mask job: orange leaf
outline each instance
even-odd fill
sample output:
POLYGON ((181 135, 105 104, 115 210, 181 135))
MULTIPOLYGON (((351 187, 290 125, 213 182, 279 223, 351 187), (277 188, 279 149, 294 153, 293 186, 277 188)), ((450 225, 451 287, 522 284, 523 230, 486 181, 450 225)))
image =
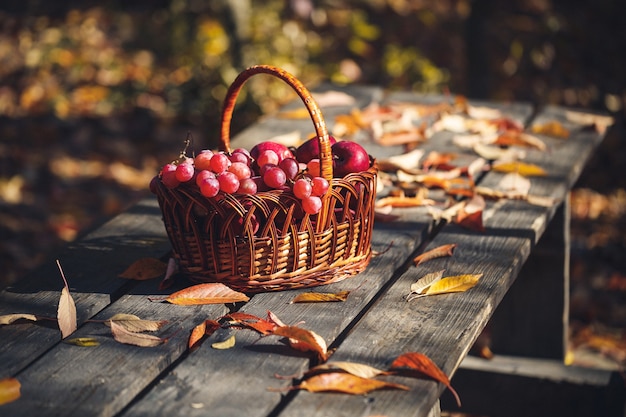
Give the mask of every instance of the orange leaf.
POLYGON ((14 401, 20 398, 21 394, 20 392, 21 384, 17 379, 13 378, 6 378, 4 379, 0 379, 0 405, 6 404, 14 401))
POLYGON ((277 326, 275 322, 270 320, 266 320, 248 313, 238 312, 234 312, 225 316, 224 318, 230 321, 247 328, 254 330, 258 332, 262 335, 270 335, 277 326))
POLYGON ((457 214, 456 218, 454 220, 455 223, 472 230, 483 232, 485 231, 482 218, 483 211, 486 206, 485 200, 482 196, 477 194, 462 207, 457 214))
POLYGON ((302 293, 296 296, 290 303, 305 303, 328 302, 341 302, 346 301, 350 291, 342 291, 337 293, 326 293, 312 292, 302 293))
POLYGON ((167 264, 155 258, 140 258, 129 266, 125 271, 117 276, 121 278, 137 280, 148 280, 153 279, 165 274, 167 268, 167 264))
POLYGON ((178 305, 192 305, 215 304, 242 302, 247 302, 250 298, 242 293, 235 291, 223 284, 219 283, 205 283, 192 286, 174 293, 167 297, 164 301, 178 305))
POLYGON ((422 169, 427 170, 434 168, 438 168, 444 170, 448 170, 454 168, 450 166, 450 162, 455 159, 457 155, 453 153, 442 153, 435 151, 431 151, 426 157, 422 164, 422 169))
POLYGON ((188 342, 188 349, 192 349, 198 346, 200 341, 204 337, 206 330, 206 320, 201 323, 197 325, 192 329, 188 342))
POLYGON ((540 124, 536 124, 532 126, 531 131, 537 134, 542 134, 558 138, 568 138, 570 134, 569 130, 563 126, 563 124, 555 120, 540 124))
POLYGON ((114 321, 110 321, 110 325, 113 336, 115 340, 121 343, 143 347, 152 347, 157 346, 165 342, 165 340, 155 336, 142 333, 136 333, 126 330, 122 325, 118 324, 114 321))
POLYGON ((294 389, 303 389, 312 392, 337 392, 358 395, 366 394, 372 391, 382 389, 392 389, 409 390, 409 387, 399 384, 372 379, 364 378, 346 373, 341 372, 339 373, 324 373, 316 375, 300 383, 300 385, 294 387, 294 389))
POLYGON ((415 376, 415 372, 419 374, 425 375, 442 383, 451 391, 455 398, 459 407, 461 406, 460 398, 456 392, 452 387, 449 379, 445 373, 427 356, 418 352, 410 352, 398 356, 392 363, 389 370, 408 376, 415 376))
POLYGON ((284 326, 280 327, 276 327, 271 334, 285 337, 289 339, 289 342, 292 347, 298 350, 307 351, 313 351, 317 353, 322 360, 325 360, 327 356, 327 346, 325 341, 322 337, 311 331, 294 326, 284 326))
POLYGON ((62 290, 58 305, 57 314, 58 324, 62 334, 62 338, 65 338, 74 332, 77 328, 77 315, 74 301, 69 291, 68 284, 63 272, 59 261, 57 259, 57 264, 64 282, 64 287, 62 290))
POLYGON ((497 172, 511 173, 512 172, 518 173, 519 175, 526 176, 545 176, 547 175, 546 171, 542 168, 534 164, 525 163, 519 162, 503 162, 501 163, 497 163, 493 165, 493 170, 497 172))
POLYGON ((413 259, 415 266, 417 266, 425 262, 436 258, 448 256, 452 256, 455 248, 457 247, 457 244, 446 244, 432 249, 428 251, 421 254, 413 259))

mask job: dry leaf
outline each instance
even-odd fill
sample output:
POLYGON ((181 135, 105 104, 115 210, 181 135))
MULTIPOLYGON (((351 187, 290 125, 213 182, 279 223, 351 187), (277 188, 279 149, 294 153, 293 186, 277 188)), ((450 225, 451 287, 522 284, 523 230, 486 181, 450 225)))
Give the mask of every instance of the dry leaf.
POLYGON ((113 316, 104 323, 107 325, 112 321, 120 325, 130 332, 136 332, 155 331, 159 330, 163 326, 169 322, 166 320, 161 320, 157 321, 153 320, 143 320, 136 316, 131 314, 119 313, 113 316))
POLYGON ((215 342, 210 346, 214 349, 220 350, 224 350, 229 349, 235 346, 235 335, 231 335, 229 338, 221 342, 215 342))
POLYGON ((499 146, 496 146, 480 143, 473 145, 472 149, 479 155, 485 159, 495 161, 495 160, 502 161, 513 161, 526 158, 526 153, 524 150, 517 148, 503 148, 499 146))
POLYGON ((65 343, 70 344, 71 344, 82 347, 95 347, 100 345, 100 343, 97 339, 90 337, 80 337, 76 338, 73 338, 64 340, 65 343))
POLYGON ((20 390, 21 386, 20 382, 15 378, 6 378, 4 379, 0 379, 0 405, 6 404, 14 401, 20 398, 21 394, 20 390))
POLYGON ((327 346, 325 340, 317 334, 311 331, 294 326, 279 326, 274 329, 272 333, 274 335, 282 336, 288 338, 291 346, 297 350, 306 351, 313 351, 317 353, 321 360, 325 360, 327 356, 327 346))
POLYGON ((69 291, 68 284, 63 272, 59 261, 57 259, 57 264, 64 282, 64 284, 59 301, 57 313, 58 324, 62 334, 62 338, 65 338, 74 332, 77 328, 77 315, 74 301, 69 291))
POLYGON ((341 302, 346 301, 350 291, 342 291, 337 293, 328 293, 310 292, 302 293, 296 296, 290 303, 305 303, 328 302, 341 302))
POLYGON ((333 90, 328 90, 330 91, 313 93, 313 97, 320 108, 328 107, 341 106, 352 106, 356 104, 356 99, 352 96, 344 92, 333 90))
POLYGON ((274 329, 278 326, 277 322, 269 318, 267 320, 247 313, 239 312, 234 312, 225 316, 224 318, 232 323, 254 330, 263 335, 268 335, 272 333, 274 329))
POLYGON ((398 356, 392 363, 389 370, 397 372, 400 374, 408 376, 416 376, 412 373, 415 372, 428 376, 445 385, 451 392, 454 396, 459 407, 462 405, 459 397, 455 390, 452 387, 448 376, 427 356, 418 352, 410 352, 398 356))
POLYGON ((568 138, 570 134, 569 129, 565 128, 563 124, 555 120, 542 123, 535 124, 531 127, 531 131, 536 134, 541 134, 558 138, 568 138))
POLYGON ((425 193, 419 193, 412 197, 398 196, 390 196, 381 198, 377 200, 375 204, 376 208, 380 208, 388 206, 398 208, 405 208, 426 206, 435 204, 435 200, 424 198, 425 193))
POLYGON ((516 172, 512 172, 505 175, 498 183, 497 187, 498 189, 509 193, 518 194, 521 196, 525 196, 529 194, 531 183, 529 179, 523 176, 516 172))
POLYGON ((394 155, 385 159, 381 159, 377 161, 379 170, 386 171, 392 171, 401 170, 415 174, 422 172, 417 168, 420 166, 420 160, 424 154, 424 150, 418 148, 409 152, 397 155, 394 155))
POLYGON ((380 375, 386 375, 390 373, 364 364, 344 361, 337 361, 335 362, 329 362, 315 366, 305 373, 305 378, 316 374, 323 373, 341 371, 363 378, 373 378, 380 375))
POLYGON ((165 298, 167 302, 178 305, 192 305, 215 304, 242 302, 247 302, 250 298, 243 293, 235 291, 223 284, 219 283, 205 283, 203 284, 198 284, 176 292, 165 298))
POLYGON ((537 149, 541 151, 546 151, 547 147, 543 141, 536 136, 521 132, 509 130, 499 135, 493 144, 503 146, 517 146, 533 148, 537 149))
POLYGON ((37 321, 37 317, 36 316, 32 314, 22 313, 16 313, 12 314, 4 315, 0 316, 0 325, 7 325, 12 323, 18 320, 23 319, 33 321, 37 321))
POLYGON ((483 274, 466 274, 464 275, 452 276, 443 278, 435 282, 428 288, 424 294, 425 296, 432 295, 445 294, 459 292, 463 292, 475 286, 483 274))
POLYGON ((195 348, 199 345, 201 340, 206 336, 208 337, 221 327, 218 321, 212 320, 206 320, 193 328, 188 342, 188 348, 191 349, 195 348))
POLYGON ((517 173, 523 176, 546 176, 547 174, 544 169, 534 164, 519 162, 497 162, 493 165, 492 169, 497 172, 510 173, 517 173))
POLYGON ((575 111, 566 111, 565 115, 567 120, 581 125, 593 125, 598 133, 604 135, 608 127, 614 124, 614 119, 610 116, 579 112, 575 111))
POLYGON ((423 292, 436 282, 442 279, 445 270, 438 271, 427 274, 411 285, 410 289, 410 293, 407 297, 407 301, 411 301, 413 299, 418 297, 423 294, 423 292))
POLYGON ((363 395, 375 390, 384 389, 392 389, 409 390, 409 387, 399 384, 372 379, 364 378, 346 373, 341 372, 339 373, 324 373, 316 375, 302 382, 298 386, 294 386, 293 389, 303 389, 312 392, 337 392, 358 395, 363 395))
POLYGON ((167 269, 167 264, 155 258, 140 258, 129 266, 125 271, 118 275, 118 277, 127 279, 138 280, 150 280, 159 277, 165 273, 167 269))
POLYGON ((428 251, 421 254, 413 259, 414 266, 417 266, 427 261, 437 258, 447 256, 452 256, 455 248, 457 247, 457 244, 446 244, 432 249, 428 251))
POLYGON ((141 347, 155 347, 165 342, 165 340, 155 336, 142 333, 136 333, 126 330, 123 326, 112 321, 110 324, 111 329, 114 339, 119 342, 125 344, 133 345, 141 347))

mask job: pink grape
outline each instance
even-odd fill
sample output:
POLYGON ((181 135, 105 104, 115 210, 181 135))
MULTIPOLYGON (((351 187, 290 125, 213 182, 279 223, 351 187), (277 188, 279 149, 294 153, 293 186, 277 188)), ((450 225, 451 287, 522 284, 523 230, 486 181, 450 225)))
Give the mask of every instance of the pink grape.
POLYGON ((240 183, 239 188, 237 191, 238 193, 247 194, 256 194, 258 190, 257 183, 253 178, 245 178, 240 180, 240 183))
POLYGON ((175 188, 181 183, 176 177, 176 173, 177 165, 171 163, 164 166, 161 171, 161 180, 166 187, 171 188, 175 188))
POLYGON ((238 162, 244 163, 245 165, 249 165, 250 161, 250 157, 242 152, 238 151, 233 151, 229 158, 233 163, 238 162))
POLYGON ((211 171, 205 169, 197 173, 196 178, 196 184, 199 188, 200 187, 202 182, 206 179, 209 178, 216 178, 215 174, 211 171))
POLYGON ((226 171, 217 176, 217 179, 219 183, 219 187, 221 191, 231 194, 237 192, 240 185, 240 181, 234 173, 226 171))
POLYGON ((322 177, 313 177, 311 181, 312 189, 312 196, 316 196, 320 197, 322 196, 327 192, 329 188, 329 184, 327 180, 322 177))
POLYGON ((217 195, 220 189, 219 181, 215 178, 205 178, 200 185, 200 191, 203 196, 211 198, 217 195))
POLYGON ((260 152, 256 160, 257 163, 259 167, 263 167, 264 165, 269 164, 278 165, 279 161, 279 157, 277 153, 272 150, 267 149, 260 152))
POLYGON ((214 153, 210 150, 202 150, 194 159, 194 164, 197 170, 209 170, 211 169, 210 164, 210 160, 211 160, 214 153))
POLYGON ((300 199, 303 199, 311 196, 312 191, 312 187, 310 182, 307 179, 301 178, 294 182, 293 187, 293 192, 296 197, 300 199))
POLYGON ((177 166, 175 173, 176 179, 180 182, 186 182, 193 178, 194 172, 195 174, 194 166, 189 163, 182 163, 177 166))
POLYGON ((268 163, 268 164, 265 165, 259 168, 259 174, 260 176, 264 176, 265 174, 270 168, 277 167, 277 165, 268 163))
POLYGON ((213 155, 210 161, 210 167, 212 171, 218 174, 226 171, 231 164, 231 162, 227 155, 223 153, 220 153, 213 155))
POLYGON ((229 168, 228 167, 228 171, 233 173, 237 176, 239 180, 241 180, 245 178, 250 178, 252 173, 251 170, 247 164, 242 162, 233 162, 229 168))
POLYGON ((281 168, 277 167, 271 167, 265 172, 263 176, 263 180, 268 187, 272 188, 277 189, 282 187, 286 182, 287 178, 285 172, 281 168))
POLYGON ((311 196, 304 199, 302 199, 302 207, 306 213, 311 214, 316 214, 321 210, 322 204, 320 197, 315 196, 311 196))
POLYGON ((293 180, 299 172, 299 165, 297 161, 293 158, 286 158, 279 162, 278 166, 284 171, 288 179, 293 180))
POLYGON ((310 160, 307 164, 308 173, 313 177, 317 177, 321 175, 321 166, 319 158, 315 158, 310 160))

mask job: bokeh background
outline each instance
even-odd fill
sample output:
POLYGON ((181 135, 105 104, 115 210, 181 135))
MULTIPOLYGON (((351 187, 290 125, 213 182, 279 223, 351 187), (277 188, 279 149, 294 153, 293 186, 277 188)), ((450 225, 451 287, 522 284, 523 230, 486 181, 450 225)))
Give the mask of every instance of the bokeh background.
MULTIPOLYGON (((389 88, 438 93, 448 91, 471 98, 569 106, 612 114, 617 121, 572 193, 572 287, 571 308, 572 344, 601 354, 603 361, 592 366, 623 366, 626 362, 626 147, 625 143, 626 73, 626 16, 619 1, 607 0, 282 0, 174 0, 94 1, 2 0, 0 8, 0 288, 15 281, 44 261, 49 261, 60 247, 88 232, 148 194, 146 186, 160 165, 176 156, 188 132, 200 146, 215 148, 221 101, 229 84, 243 67, 264 62, 283 67, 311 87, 321 82, 375 84, 389 88)), ((242 94, 235 129, 244 127, 293 98, 284 86, 267 76, 252 80, 242 94)))

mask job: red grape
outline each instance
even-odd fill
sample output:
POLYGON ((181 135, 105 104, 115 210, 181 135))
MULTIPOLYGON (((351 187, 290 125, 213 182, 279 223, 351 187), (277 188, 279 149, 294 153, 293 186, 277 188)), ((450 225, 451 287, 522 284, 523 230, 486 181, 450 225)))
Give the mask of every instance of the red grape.
POLYGON ((279 161, 279 157, 277 153, 272 150, 267 149, 269 150, 265 150, 261 151, 256 160, 257 163, 259 167, 263 167, 264 165, 269 164, 278 165, 279 161))
MULTIPOLYGON (((242 162, 233 162, 229 168, 228 167, 228 171, 234 173, 240 180, 242 179, 251 177, 251 170, 247 164, 242 162)), ((244 154, 239 154, 242 155, 244 154)))
POLYGON ((210 168, 210 160, 211 160, 214 153, 210 150, 203 150, 195 157, 194 162, 195 167, 199 170, 209 170, 210 168))
POLYGON ((308 173, 312 176, 316 177, 321 175, 321 167, 320 160, 316 158, 310 160, 307 164, 308 173))
POLYGON ((233 163, 236 162, 240 162, 249 165, 250 159, 250 157, 244 153, 240 151, 233 151, 229 158, 233 163))
POLYGON ((296 197, 300 199, 303 199, 311 196, 312 191, 312 187, 310 181, 304 178, 300 178, 294 182, 293 187, 293 192, 296 197))
POLYGON ((215 174, 211 171, 204 169, 206 170, 201 170, 196 176, 196 185, 200 188, 202 181, 203 183, 204 179, 211 178, 216 178, 215 174))
POLYGON ((277 167, 271 167, 265 172, 263 176, 263 180, 268 187, 272 188, 277 189, 282 187, 286 182, 287 178, 285 172, 281 168, 277 167))
POLYGON ((317 214, 320 210, 322 206, 322 203, 320 198, 316 196, 311 196, 304 199, 302 199, 302 206, 305 212, 309 214, 317 214))
POLYGON ((181 183, 176 177, 176 173, 177 165, 171 163, 164 166, 161 171, 161 180, 166 187, 171 188, 175 188, 181 183))
POLYGON ((179 182, 186 182, 190 180, 193 176, 195 172, 194 167, 192 164, 188 163, 182 163, 177 166, 175 174, 176 178, 179 182))
POLYGON ((217 179, 219 183, 219 187, 221 191, 231 194, 237 192, 240 185, 240 181, 234 173, 226 171, 217 176, 217 179))
POLYGON ((231 162, 227 155, 223 153, 220 153, 213 155, 210 161, 210 167, 212 171, 219 174, 226 171, 231 164, 231 162))
POLYGON ((240 180, 240 183, 239 188, 237 191, 238 193, 249 194, 255 194, 258 190, 257 183, 254 179, 250 178, 245 178, 240 180))
POLYGON ((311 181, 312 189, 312 195, 315 196, 322 196, 327 192, 329 188, 329 184, 327 180, 322 177, 313 177, 311 181))
POLYGON ((213 197, 217 195, 220 189, 219 181, 215 178, 205 178, 200 185, 200 190, 202 195, 206 197, 213 197))
POLYGON ((293 180, 299 172, 299 165, 297 161, 293 158, 286 158, 279 162, 278 166, 284 171, 288 179, 293 180))

